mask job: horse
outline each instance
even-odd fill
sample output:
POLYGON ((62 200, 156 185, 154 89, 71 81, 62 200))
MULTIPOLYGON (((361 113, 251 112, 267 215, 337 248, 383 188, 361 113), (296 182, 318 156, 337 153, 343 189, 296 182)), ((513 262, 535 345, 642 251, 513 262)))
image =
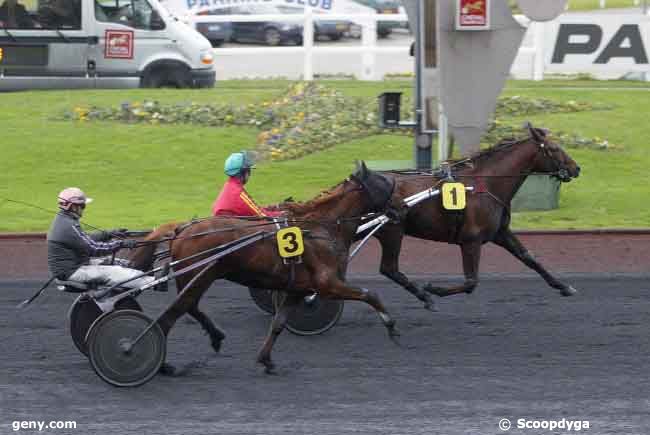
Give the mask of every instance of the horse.
POLYGON ((395 191, 391 201, 393 220, 375 233, 382 250, 380 273, 400 285, 424 303, 425 308, 436 311, 429 293, 442 297, 463 293, 472 293, 478 285, 481 248, 484 243, 491 242, 503 248, 536 272, 552 287, 560 290, 562 296, 570 296, 576 293, 576 289, 560 281, 548 272, 528 251, 510 229, 511 215, 510 202, 528 176, 533 173, 542 173, 551 175, 563 182, 568 182, 579 176, 580 168, 572 158, 557 144, 551 141, 545 130, 532 127, 528 122, 527 127, 529 135, 526 139, 504 141, 469 158, 448 162, 447 169, 436 173, 412 173, 401 171, 382 171, 396 182, 395 191), (399 270, 399 256, 404 235, 428 240, 460 245, 465 280, 463 284, 446 288, 435 286, 429 282, 420 289, 399 270), (409 196, 441 184, 450 179, 454 179, 475 188, 467 197, 465 210, 461 212, 444 210, 440 199, 435 198, 424 201, 410 208, 406 208, 401 201, 409 196))
MULTIPOLYGON (((271 236, 282 225, 298 225, 304 233, 304 251, 299 262, 287 264, 279 254, 277 245, 267 238, 235 251, 220 259, 206 270, 196 269, 176 277, 176 285, 179 290, 190 284, 183 293, 161 316, 159 324, 166 335, 178 318, 187 313, 194 317, 209 334, 213 348, 218 353, 225 335, 198 307, 201 297, 215 280, 224 279, 249 287, 283 289, 277 299, 276 312, 256 361, 263 365, 266 373, 273 373, 275 366, 271 358, 272 347, 285 326, 288 316, 304 297, 315 293, 324 298, 363 301, 376 310, 391 339, 395 339, 399 334, 391 317, 376 293, 362 288, 352 287, 344 282, 348 252, 362 217, 370 212, 383 212, 393 192, 394 184, 387 176, 368 169, 362 162, 355 173, 331 189, 304 203, 286 202, 281 207, 289 212, 285 218, 242 219, 235 217, 220 216, 182 225, 173 223, 165 225, 148 235, 144 241, 155 242, 170 239, 171 260, 181 259, 241 239, 267 227, 271 236)), ((148 243, 137 249, 131 260, 132 266, 144 270, 152 266, 157 243, 148 243)), ((181 264, 186 267, 206 256, 199 256, 181 264)))

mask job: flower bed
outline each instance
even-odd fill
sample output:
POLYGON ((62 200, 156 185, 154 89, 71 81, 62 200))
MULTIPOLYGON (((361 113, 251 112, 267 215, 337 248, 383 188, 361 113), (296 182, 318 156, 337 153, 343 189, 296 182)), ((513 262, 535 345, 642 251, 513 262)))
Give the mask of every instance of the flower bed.
MULTIPOLYGON (((274 160, 294 159, 358 138, 385 133, 411 135, 411 130, 388 130, 378 127, 377 101, 372 98, 350 97, 335 89, 313 82, 295 83, 273 100, 239 106, 227 104, 215 105, 200 105, 192 103, 181 105, 162 105, 153 101, 123 103, 118 107, 101 108, 95 107, 85 108, 79 107, 66 114, 65 118, 83 122, 94 120, 158 124, 190 123, 216 127, 235 126, 248 126, 261 130, 257 137, 257 152, 263 158, 274 160)), ((506 137, 518 137, 525 134, 513 117, 553 113, 570 113, 593 110, 612 110, 610 106, 573 101, 563 102, 514 96, 499 98, 495 118, 481 142, 491 145, 506 137)), ((606 139, 581 137, 567 132, 553 131, 553 138, 564 146, 578 148, 608 149, 612 147, 606 139)), ((413 101, 405 97, 402 104, 402 119, 413 118, 413 101)))

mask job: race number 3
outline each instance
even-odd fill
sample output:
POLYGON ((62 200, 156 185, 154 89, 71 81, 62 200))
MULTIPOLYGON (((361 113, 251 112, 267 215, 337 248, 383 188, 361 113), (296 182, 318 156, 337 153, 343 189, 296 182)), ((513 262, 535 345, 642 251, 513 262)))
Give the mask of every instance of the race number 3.
POLYGON ((303 254, 304 250, 304 245, 301 231, 299 227, 288 227, 278 231, 276 235, 279 253, 281 257, 286 258, 295 257, 303 254))
POLYGON ((454 182, 452 183, 447 183, 443 184, 442 189, 442 199, 443 207, 448 210, 461 210, 465 209, 466 205, 466 193, 465 186, 461 183, 454 182))

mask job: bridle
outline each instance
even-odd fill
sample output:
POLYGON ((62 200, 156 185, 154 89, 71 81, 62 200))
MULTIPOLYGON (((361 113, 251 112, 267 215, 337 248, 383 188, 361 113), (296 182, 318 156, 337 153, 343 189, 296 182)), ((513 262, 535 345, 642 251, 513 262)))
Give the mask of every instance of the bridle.
POLYGON ((357 183, 360 187, 369 197, 373 211, 382 211, 386 209, 394 191, 395 185, 395 180, 384 176, 381 174, 376 174, 389 184, 391 185, 387 192, 377 192, 380 188, 376 187, 372 187, 367 184, 366 180, 359 178, 357 175, 353 174, 348 178, 357 183), (385 195, 385 198, 377 198, 381 195, 385 195))
POLYGON ((555 170, 547 171, 540 173, 535 174, 544 174, 554 176, 562 180, 567 180, 571 178, 568 169, 564 165, 564 164, 554 157, 553 152, 555 149, 550 146, 546 141, 539 142, 533 138, 533 139, 538 145, 538 150, 542 153, 543 157, 551 161, 555 167, 555 170))

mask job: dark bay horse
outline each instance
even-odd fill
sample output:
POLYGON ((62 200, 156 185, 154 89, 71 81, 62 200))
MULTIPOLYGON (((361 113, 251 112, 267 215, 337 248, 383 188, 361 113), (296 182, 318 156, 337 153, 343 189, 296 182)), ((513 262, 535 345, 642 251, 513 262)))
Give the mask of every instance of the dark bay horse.
POLYGON ((429 174, 388 171, 383 173, 396 181, 395 191, 391 203, 398 208, 394 222, 387 224, 375 234, 382 247, 380 272, 403 287, 424 302, 426 308, 433 309, 433 303, 428 293, 443 296, 472 292, 479 283, 478 273, 482 245, 490 241, 505 249, 525 264, 540 274, 551 287, 559 289, 563 296, 573 295, 577 290, 555 278, 530 254, 510 229, 511 214, 510 205, 512 199, 530 173, 547 173, 567 182, 579 175, 581 169, 561 147, 551 141, 544 130, 534 128, 528 124, 529 137, 523 140, 503 142, 470 158, 449 162, 450 174, 456 180, 474 188, 473 192, 468 192, 466 208, 463 212, 448 211, 443 208, 440 197, 434 197, 408 209, 400 205, 404 198, 445 182, 446 174, 429 174), (456 244, 460 246, 465 278, 464 284, 448 288, 434 286, 430 283, 420 289, 399 270, 399 256, 404 235, 430 240, 456 244))
MULTIPOLYGON (((269 374, 275 367, 271 359, 271 351, 274 343, 284 327, 288 316, 304 297, 315 293, 324 298, 364 301, 377 311, 391 338, 398 335, 393 320, 376 294, 365 289, 349 286, 344 280, 348 252, 362 216, 367 213, 383 211, 393 192, 394 184, 388 177, 368 169, 362 163, 355 173, 332 189, 305 203, 287 203, 282 206, 289 212, 285 223, 290 226, 299 226, 304 233, 304 252, 301 263, 292 266, 285 263, 278 253, 275 237, 262 240, 227 255, 201 274, 201 268, 176 277, 177 288, 182 289, 196 277, 196 280, 164 314, 159 323, 166 335, 178 318, 187 312, 196 318, 210 335, 213 346, 217 352, 225 335, 198 308, 200 298, 215 280, 224 279, 250 287, 279 289, 284 291, 279 298, 278 306, 266 338, 257 358, 269 374)), ((166 239, 171 229, 176 228, 170 249, 172 260, 181 259, 230 242, 263 230, 272 234, 276 229, 275 221, 248 220, 224 217, 218 217, 180 226, 173 224, 164 226, 150 234, 146 240, 152 241, 166 239)), ((155 243, 138 248, 131 260, 133 266, 145 270, 152 265, 155 248, 155 243)), ((182 264, 183 268, 203 257, 199 257, 182 264)), ((284 219, 279 217, 279 223, 283 224, 284 219)))

